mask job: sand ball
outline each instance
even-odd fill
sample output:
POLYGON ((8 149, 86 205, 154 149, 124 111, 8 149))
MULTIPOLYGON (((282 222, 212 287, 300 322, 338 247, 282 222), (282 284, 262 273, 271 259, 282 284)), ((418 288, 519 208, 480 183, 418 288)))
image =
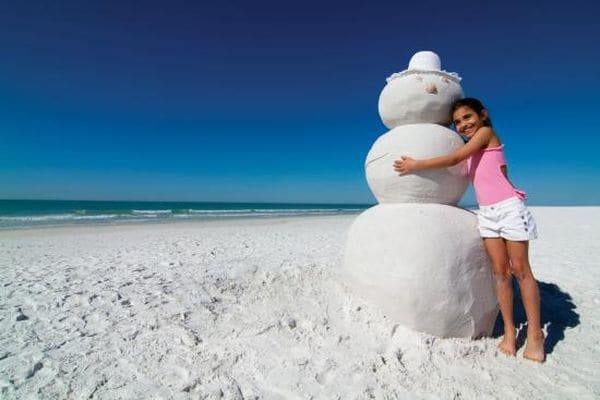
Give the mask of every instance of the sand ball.
POLYGON ((452 130, 436 124, 416 124, 397 127, 377 139, 367 156, 365 166, 367 179, 370 189, 380 203, 404 202, 409 203, 427 203, 456 204, 464 193, 468 184, 466 161, 450 168, 419 171, 411 174, 399 175, 393 168, 394 161, 402 156, 407 156, 418 159, 435 157, 445 155, 453 152, 463 145, 462 139, 452 130))
POLYGON ((411 71, 389 81, 380 94, 378 107, 380 116, 385 126, 391 129, 400 125, 420 123, 434 123, 448 126, 451 122, 451 105, 457 100, 464 96, 459 80, 451 74, 438 71, 411 71))
POLYGON ((478 233, 476 216, 469 211, 455 207, 436 204, 380 204, 365 211, 354 222, 349 231, 346 244, 343 274, 349 285, 357 294, 378 307, 395 322, 412 329, 442 337, 467 337, 472 338, 491 334, 498 311, 491 267, 478 233))

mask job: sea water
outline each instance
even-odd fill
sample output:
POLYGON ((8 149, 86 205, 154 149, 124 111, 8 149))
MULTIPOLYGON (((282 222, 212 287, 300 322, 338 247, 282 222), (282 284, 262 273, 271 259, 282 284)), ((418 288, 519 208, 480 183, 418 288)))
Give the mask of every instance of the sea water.
POLYGON ((143 222, 160 222, 178 220, 218 219, 255 217, 260 218, 290 216, 330 215, 359 213, 372 206, 368 204, 302 204, 280 203, 238 203, 216 202, 162 202, 140 201, 84 201, 62 200, 0 200, 0 229, 9 229, 25 227, 79 224, 113 224, 143 222))

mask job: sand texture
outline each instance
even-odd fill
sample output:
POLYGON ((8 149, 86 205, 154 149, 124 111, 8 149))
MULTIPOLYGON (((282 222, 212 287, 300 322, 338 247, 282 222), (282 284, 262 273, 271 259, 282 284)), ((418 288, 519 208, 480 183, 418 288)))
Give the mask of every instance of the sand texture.
MULTIPOLYGON (((497 354, 497 338, 470 339, 441 339, 397 326, 377 309, 348 290, 340 274, 346 233, 355 216, 218 221, 134 226, 72 227, 0 231, 0 399, 497 399, 600 399, 600 208, 531 208, 538 221, 541 238, 531 243, 531 261, 541 289, 543 321, 548 338, 548 360, 542 366, 522 359, 522 346, 516 359, 497 354)), ((516 306, 518 323, 525 321, 521 305, 516 306)))

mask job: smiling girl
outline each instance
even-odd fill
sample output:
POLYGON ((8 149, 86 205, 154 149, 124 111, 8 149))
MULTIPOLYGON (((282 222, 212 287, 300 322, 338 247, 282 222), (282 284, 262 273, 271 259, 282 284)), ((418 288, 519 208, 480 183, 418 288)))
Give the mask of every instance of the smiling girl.
POLYGON ((503 145, 492 127, 488 112, 479 100, 472 98, 466 98, 453 103, 452 116, 457 131, 467 139, 466 143, 453 153, 435 158, 418 160, 404 156, 394 162, 394 169, 402 175, 422 170, 449 167, 467 159, 470 179, 472 180, 479 206, 478 219, 480 233, 493 266, 493 271, 496 278, 496 292, 504 324, 504 335, 498 347, 502 353, 515 356, 516 352, 516 329, 513 314, 513 291, 511 281, 511 274, 518 281, 527 318, 527 343, 523 354, 524 358, 543 363, 545 358, 544 345, 544 335, 541 328, 539 288, 530 268, 528 253, 529 240, 537 238, 537 228, 534 220, 524 203, 525 193, 516 189, 508 178, 503 145))

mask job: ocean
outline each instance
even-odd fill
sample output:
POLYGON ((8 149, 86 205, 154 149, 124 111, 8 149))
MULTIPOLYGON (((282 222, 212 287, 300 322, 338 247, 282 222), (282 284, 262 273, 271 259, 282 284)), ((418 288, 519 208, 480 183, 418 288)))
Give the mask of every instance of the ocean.
POLYGON ((358 213, 372 206, 371 204, 358 205, 354 204, 301 204, 279 203, 237 203, 215 202, 161 202, 139 201, 84 201, 62 200, 0 200, 0 229, 9 229, 42 226, 109 224, 159 222, 182 220, 241 218, 261 218, 291 216, 334 215, 358 213))

